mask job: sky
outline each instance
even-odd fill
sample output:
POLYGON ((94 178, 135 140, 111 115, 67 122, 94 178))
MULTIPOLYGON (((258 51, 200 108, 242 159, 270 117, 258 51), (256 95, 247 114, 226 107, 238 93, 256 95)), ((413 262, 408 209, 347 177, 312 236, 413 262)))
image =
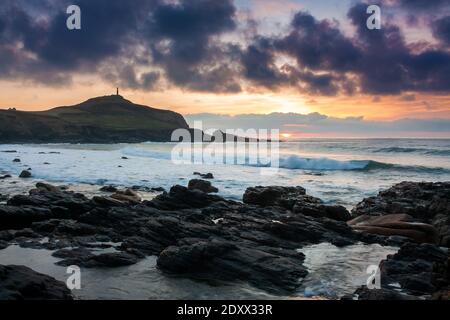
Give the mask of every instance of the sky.
POLYGON ((92 97, 113 94, 118 86, 121 94, 133 102, 180 112, 191 122, 197 118, 223 129, 236 126, 278 127, 296 137, 325 136, 375 136, 450 137, 450 0, 375 0, 370 2, 354 0, 115 0, 1 0, 0 5, 0 108, 14 107, 20 110, 33 111, 64 105, 73 105, 92 97), (66 8, 73 3, 81 8, 81 30, 68 30, 66 8), (377 4, 381 9, 381 30, 368 30, 366 23, 369 16, 366 11, 370 4, 377 4))

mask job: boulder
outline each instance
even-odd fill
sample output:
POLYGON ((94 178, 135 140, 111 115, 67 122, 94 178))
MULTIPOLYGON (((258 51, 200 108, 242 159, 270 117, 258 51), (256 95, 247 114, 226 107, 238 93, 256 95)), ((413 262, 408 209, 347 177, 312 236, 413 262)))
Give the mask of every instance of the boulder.
POLYGON ((194 172, 193 175, 195 175, 199 176, 203 179, 214 179, 214 177, 212 173, 209 173, 203 174, 199 172, 194 172))
POLYGON ((266 187, 258 186, 256 187, 247 188, 244 194, 243 198, 243 202, 249 204, 264 206, 277 206, 286 207, 291 210, 294 205, 297 198, 306 194, 306 190, 301 187, 288 187, 270 186, 266 187))
POLYGON ((430 295, 450 286, 450 258, 448 249, 429 244, 425 244, 405 243, 397 253, 388 257, 380 263, 382 286, 387 287, 391 284, 398 283, 405 292, 411 295, 421 296, 430 295))
POLYGON ((116 191, 112 196, 111 194, 111 198, 121 201, 129 203, 136 204, 140 203, 142 200, 140 196, 134 191, 131 189, 127 189, 123 190, 120 190, 116 191))
POLYGON ((18 158, 16 158, 12 161, 15 163, 19 163, 22 161, 18 158))
POLYGON ((307 195, 305 189, 301 187, 284 187, 276 186, 262 187, 256 187, 248 188, 245 192, 243 199, 244 203, 258 205, 265 207, 272 206, 278 206, 294 212, 300 214, 317 217, 323 217, 341 221, 348 221, 351 217, 350 213, 343 206, 326 205, 320 199, 307 195))
MULTIPOLYGON (((364 215, 375 216, 382 216, 396 214, 406 214, 415 219, 414 222, 419 222, 432 225, 436 230, 437 234, 437 241, 439 245, 450 247, 450 182, 438 182, 434 183, 426 182, 403 182, 381 192, 377 196, 364 199, 352 211, 352 215, 356 217, 364 215)), ((423 227, 430 229, 427 225, 423 227)), ((432 229, 425 232, 432 232, 432 229)))
POLYGON ((102 192, 114 193, 118 191, 118 189, 114 186, 110 185, 108 186, 104 186, 99 189, 102 192))
POLYGON ((24 266, 16 266, 12 265, 8 266, 0 265, 0 300, 72 300, 71 292, 67 287, 65 283, 59 281, 49 276, 38 273, 24 266))
POLYGON ((106 267, 111 268, 132 265, 136 263, 140 260, 136 255, 124 252, 116 252, 112 253, 106 253, 94 256, 87 260, 82 266, 89 267, 106 267))
POLYGON ((304 258, 303 254, 288 250, 285 254, 289 254, 289 258, 274 254, 276 250, 272 252, 263 250, 259 248, 238 247, 231 243, 219 239, 210 241, 202 241, 187 245, 167 247, 160 255, 157 262, 159 268, 167 272, 187 275, 192 278, 206 279, 212 281, 229 281, 241 280, 246 281, 269 292, 276 293, 288 292, 293 290, 300 284, 299 280, 307 275, 307 270, 302 264, 304 258))
POLYGON ((24 170, 20 173, 19 178, 31 178, 32 176, 31 172, 28 171, 28 170, 24 170))
POLYGON ((46 183, 39 182, 36 184, 36 188, 35 190, 31 190, 30 193, 35 192, 39 192, 44 191, 53 192, 58 193, 56 192, 61 192, 61 190, 59 187, 51 185, 46 183))
POLYGON ((438 232, 432 225, 416 222, 412 216, 405 214, 389 214, 391 215, 379 216, 362 215, 348 222, 348 223, 354 230, 388 237, 391 236, 400 236, 408 238, 413 241, 420 243, 438 243, 438 232))
POLYGON ((193 179, 189 181, 188 185, 188 189, 191 190, 199 190, 206 193, 217 193, 219 190, 215 187, 212 186, 211 182, 205 180, 197 179, 193 179))

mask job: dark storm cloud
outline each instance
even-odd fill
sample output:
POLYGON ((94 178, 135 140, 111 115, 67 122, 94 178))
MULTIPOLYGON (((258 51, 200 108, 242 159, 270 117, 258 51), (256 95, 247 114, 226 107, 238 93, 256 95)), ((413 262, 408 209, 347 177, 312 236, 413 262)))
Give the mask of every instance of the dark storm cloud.
POLYGON ((435 38, 441 41, 444 45, 449 46, 450 46, 450 16, 440 18, 432 23, 433 34, 435 38))
POLYGON ((449 4, 448 0, 397 0, 397 3, 401 6, 405 8, 413 9, 418 10, 425 10, 436 9, 444 6, 449 4))
POLYGON ((211 0, 183 0, 176 3, 163 3, 156 7, 151 14, 147 27, 151 38, 156 42, 151 48, 155 63, 163 67, 169 80, 179 86, 199 91, 230 92, 237 92, 241 90, 236 78, 235 70, 230 67, 234 54, 235 48, 231 45, 220 43, 212 37, 234 30, 236 26, 235 17, 236 11, 232 0, 219 1, 211 0))
MULTIPOLYGON (((337 22, 317 19, 303 10, 294 15, 285 34, 270 37, 259 35, 254 27, 245 37, 246 43, 235 43, 225 40, 220 36, 239 31, 236 9, 232 0, 181 0, 175 1, 153 0, 43 0, 39 2, 2 0, 0 6, 0 78, 21 79, 55 85, 69 84, 72 75, 77 73, 98 74, 108 80, 126 88, 152 90, 163 79, 172 85, 190 90, 212 92, 239 92, 246 84, 276 90, 283 87, 297 88, 299 92, 322 95, 351 94, 359 92, 377 95, 410 92, 448 92, 450 87, 450 55, 445 46, 449 45, 449 17, 437 17, 432 24, 433 35, 441 45, 415 52, 404 40, 402 30, 394 24, 384 23, 381 30, 366 29, 367 4, 358 3, 349 10, 348 17, 358 33, 355 37, 346 36, 337 22), (70 32, 66 27, 66 9, 69 4, 79 5, 82 10, 82 30, 70 32)), ((397 5, 407 8, 427 8, 445 5, 445 1, 397 1, 397 5)))
POLYGON ((275 88, 280 86, 289 85, 297 88, 302 92, 313 94, 334 95, 339 91, 339 87, 346 88, 345 91, 352 91, 351 85, 347 81, 346 77, 335 78, 334 72, 349 70, 359 57, 359 52, 349 39, 345 38, 339 30, 326 21, 318 21, 308 13, 299 12, 294 17, 291 23, 291 32, 283 38, 257 38, 243 53, 241 58, 244 69, 244 76, 256 84, 270 88, 275 88), (294 58, 297 62, 297 66, 286 64, 280 67, 276 65, 276 57, 280 54, 285 54, 294 58), (318 74, 311 71, 327 71, 318 74))
POLYGON ((353 64, 360 58, 360 53, 353 43, 342 34, 338 28, 334 26, 327 20, 319 21, 309 14, 304 12, 299 12, 294 17, 292 23, 292 30, 288 36, 275 42, 278 49, 291 55, 297 59, 298 64, 313 69, 321 69, 337 71, 350 69, 353 64))

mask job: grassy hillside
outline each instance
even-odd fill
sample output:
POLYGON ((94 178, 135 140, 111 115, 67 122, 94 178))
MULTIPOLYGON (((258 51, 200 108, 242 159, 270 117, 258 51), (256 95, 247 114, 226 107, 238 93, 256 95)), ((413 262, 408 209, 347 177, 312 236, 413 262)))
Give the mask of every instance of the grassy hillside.
POLYGON ((173 130, 180 128, 188 128, 187 123, 181 115, 172 111, 162 110, 134 104, 120 96, 107 96, 91 99, 78 105, 55 108, 47 111, 37 112, 25 112, 10 110, 0 110, 0 143, 47 142, 66 142, 107 143, 153 141, 170 141, 170 136, 173 130))

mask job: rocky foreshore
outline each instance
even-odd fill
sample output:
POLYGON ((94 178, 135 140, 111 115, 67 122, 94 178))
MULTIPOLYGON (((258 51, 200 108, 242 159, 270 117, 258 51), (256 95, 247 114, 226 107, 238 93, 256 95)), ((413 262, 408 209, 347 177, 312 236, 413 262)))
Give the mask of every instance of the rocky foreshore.
MULTIPOLYGON (((247 189, 241 202, 233 201, 208 193, 217 191, 210 182, 198 179, 189 183, 189 188, 178 185, 148 201, 143 201, 133 189, 119 190, 113 187, 104 188, 104 196, 96 196, 91 199, 81 194, 68 191, 41 182, 27 195, 17 195, 10 198, 5 205, 0 205, 0 250, 14 244, 28 248, 53 250, 60 266, 76 265, 87 268, 112 268, 134 264, 147 256, 156 256, 159 269, 168 274, 214 282, 221 281, 229 282, 243 281, 272 294, 291 294, 299 287, 308 270, 303 264, 305 256, 297 250, 307 245, 327 242, 340 247, 358 243, 375 243, 401 246, 401 250, 381 263, 382 289, 368 293, 362 288, 351 298, 390 299, 401 297, 449 298, 449 255, 448 251, 450 183, 403 183, 359 203, 351 213, 343 207, 327 205, 321 200, 308 195, 303 187, 256 187, 247 189), (97 248, 112 248, 111 252, 97 253, 97 248), (373 220, 374 217, 388 220, 373 220)), ((67 298, 66 291, 61 289, 58 294, 29 296, 16 294, 27 281, 35 281, 36 274, 18 281, 11 280, 11 266, 0 266, 0 276, 19 288, 0 286, 0 298, 67 298)))

